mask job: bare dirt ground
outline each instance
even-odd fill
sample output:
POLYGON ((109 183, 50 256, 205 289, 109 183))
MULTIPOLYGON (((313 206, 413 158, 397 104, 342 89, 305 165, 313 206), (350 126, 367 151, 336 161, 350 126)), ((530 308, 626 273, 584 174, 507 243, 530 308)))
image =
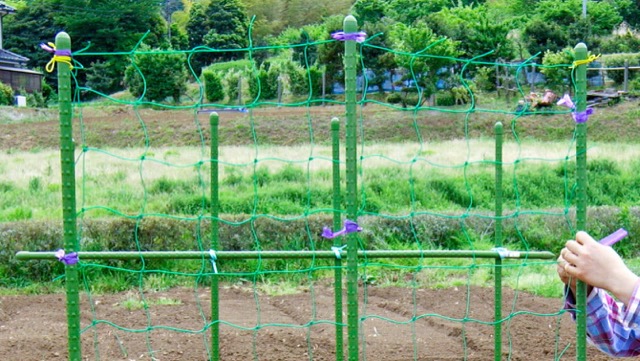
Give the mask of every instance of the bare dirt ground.
MULTIPOLYGON (((493 288, 455 288, 439 290, 367 287, 363 292, 359 309, 361 317, 360 359, 392 361, 409 360, 494 360, 494 326, 477 322, 460 322, 451 319, 464 319, 490 322, 493 318, 493 288)), ((208 335, 202 331, 210 314, 210 290, 181 288, 145 294, 150 308, 129 310, 122 304, 132 293, 93 296, 96 311, 84 310, 81 316, 82 328, 96 324, 82 335, 83 360, 210 360, 207 351, 208 335), (172 305, 160 305, 154 301, 162 298, 180 302, 172 305), (127 333, 117 327, 126 328, 149 332, 127 333), (176 332, 175 327, 191 332, 176 332)), ((334 297, 332 287, 316 286, 296 295, 266 296, 246 288, 223 287, 220 296, 220 316, 221 322, 220 359, 228 361, 265 360, 273 361, 314 360, 326 361, 335 359, 334 297)), ((5 361, 62 360, 67 358, 65 300, 64 293, 36 296, 0 296, 0 358, 5 361)), ((538 316, 526 313, 553 314, 562 308, 562 300, 537 297, 504 289, 503 315, 514 314, 503 326, 503 360, 575 360, 575 326, 567 313, 558 316, 538 316)), ((612 360, 589 345, 588 360, 612 360)), ((82 296, 83 308, 88 308, 87 296, 82 296)))

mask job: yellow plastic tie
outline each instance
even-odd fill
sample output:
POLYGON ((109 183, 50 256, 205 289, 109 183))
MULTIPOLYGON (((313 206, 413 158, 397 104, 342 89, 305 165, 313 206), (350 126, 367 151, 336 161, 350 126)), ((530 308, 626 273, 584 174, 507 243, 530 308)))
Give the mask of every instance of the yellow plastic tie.
POLYGON ((575 68, 580 65, 585 65, 590 63, 594 61, 600 57, 601 55, 599 54, 597 55, 590 55, 587 59, 574 61, 571 67, 571 68, 575 68))
POLYGON ((71 60, 70 51, 61 52, 65 55, 60 55, 58 50, 56 50, 56 45, 50 42, 49 41, 48 46, 41 44, 41 47, 45 50, 54 54, 52 59, 48 62, 45 68, 47 72, 53 72, 56 63, 65 63, 69 65, 70 69, 74 69, 71 60))

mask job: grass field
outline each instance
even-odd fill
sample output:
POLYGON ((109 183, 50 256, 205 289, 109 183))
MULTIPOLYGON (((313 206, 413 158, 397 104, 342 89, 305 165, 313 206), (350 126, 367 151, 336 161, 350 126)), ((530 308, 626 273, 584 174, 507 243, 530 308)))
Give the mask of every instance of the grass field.
MULTIPOLYGON (((473 189, 475 207, 490 212, 494 148, 492 137, 495 121, 505 123, 504 165, 506 174, 511 174, 515 167, 540 188, 532 199, 522 195, 522 207, 562 208, 565 199, 544 190, 551 184, 561 186, 565 161, 574 159, 573 123, 568 114, 550 114, 521 117, 499 113, 475 112, 469 120, 462 114, 428 111, 416 117, 410 112, 369 105, 362 110, 359 156, 366 171, 360 176, 368 192, 376 190, 378 197, 369 199, 378 212, 390 215, 403 214, 410 211, 407 171, 419 182, 443 187, 422 202, 438 212, 459 212, 469 200, 464 197, 466 184, 488 184, 486 189, 473 189), (459 167, 465 162, 471 164, 462 176, 459 167)), ((78 152, 86 147, 77 171, 82 180, 78 185, 82 205, 107 204, 126 214, 137 215, 143 203, 145 212, 181 213, 206 193, 209 165, 200 161, 208 157, 208 126, 206 117, 189 111, 142 109, 96 104, 81 110, 82 120, 74 126, 77 133, 81 128, 86 132, 76 137, 78 152), (144 139, 140 120, 144 121, 144 139)), ((329 131, 330 118, 342 116, 344 109, 340 106, 304 108, 259 108, 250 113, 220 112, 222 199, 229 213, 251 211, 253 192, 264 183, 271 187, 260 190, 265 206, 260 212, 288 215, 309 209, 309 195, 305 189, 313 189, 320 202, 312 207, 330 208, 331 154, 329 131)), ((8 108, 0 116, 0 162, 1 222, 24 222, 58 220, 61 216, 58 126, 55 109, 45 110, 8 108)), ((640 187, 635 188, 640 146, 635 142, 640 133, 638 103, 634 99, 611 107, 597 109, 589 124, 589 160, 594 166, 590 174, 597 176, 590 186, 596 191, 605 185, 609 191, 595 192, 593 199, 597 206, 633 207, 640 198, 640 187)), ((514 271, 513 280, 531 292, 558 296, 559 287, 548 288, 555 276, 553 265, 545 264, 532 276, 522 278, 514 271)), ((473 272, 472 282, 481 286, 491 278, 483 267, 473 272)), ((512 105, 488 100, 483 106, 509 111, 512 105)), ((376 276, 378 283, 393 284, 403 277, 376 276)), ((433 277, 448 282, 457 278, 444 271, 433 277)), ((85 217, 105 218, 109 212, 86 212, 85 217)))

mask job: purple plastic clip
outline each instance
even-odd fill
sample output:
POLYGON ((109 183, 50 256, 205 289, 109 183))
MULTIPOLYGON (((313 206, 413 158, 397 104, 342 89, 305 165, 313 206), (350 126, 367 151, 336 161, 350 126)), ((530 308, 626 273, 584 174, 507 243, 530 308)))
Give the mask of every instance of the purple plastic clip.
POLYGON ((598 242, 606 246, 611 246, 621 240, 628 235, 628 233, 625 229, 621 228, 619 229, 613 233, 603 238, 598 242))
POLYGON ((59 261, 67 265, 73 265, 78 263, 79 257, 78 259, 78 254, 75 252, 70 253, 65 255, 65 251, 61 249, 60 249, 55 252, 55 256, 57 257, 59 261))
POLYGON ((353 40, 359 43, 363 43, 366 39, 366 35, 368 35, 364 32, 346 33, 342 31, 338 31, 340 32, 335 32, 331 34, 332 38, 333 38, 340 41, 353 40))
POLYGON ((564 94, 564 95, 559 101, 558 99, 557 105, 561 106, 565 106, 573 111, 572 116, 576 123, 584 123, 588 120, 589 116, 593 114, 594 111, 593 108, 588 108, 584 110, 586 111, 580 112, 576 112, 576 106, 571 98, 568 94, 564 94))
POLYGON ((363 230, 356 222, 346 219, 345 221, 343 229, 338 231, 334 232, 328 227, 323 227, 322 237, 330 239, 334 238, 338 236, 344 235, 349 233, 360 232, 363 230))

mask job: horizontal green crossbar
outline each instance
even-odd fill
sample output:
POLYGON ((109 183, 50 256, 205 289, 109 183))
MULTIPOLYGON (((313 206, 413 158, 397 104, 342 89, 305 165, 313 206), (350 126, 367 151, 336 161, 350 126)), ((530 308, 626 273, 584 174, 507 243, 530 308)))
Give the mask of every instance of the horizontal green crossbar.
MULTIPOLYGON (((288 259, 317 258, 341 258, 346 255, 346 251, 342 249, 335 251, 218 251, 214 253, 207 251, 118 251, 94 252, 78 252, 79 259, 101 260, 110 259, 205 259, 214 257, 218 259, 273 259, 284 258, 288 259)), ((551 259, 556 257, 553 253, 544 251, 533 251, 527 252, 500 250, 473 251, 469 250, 379 250, 363 251, 358 251, 359 257, 374 258, 502 258, 525 259, 551 259)), ((57 260, 55 252, 35 252, 21 251, 16 254, 17 260, 57 260)))

